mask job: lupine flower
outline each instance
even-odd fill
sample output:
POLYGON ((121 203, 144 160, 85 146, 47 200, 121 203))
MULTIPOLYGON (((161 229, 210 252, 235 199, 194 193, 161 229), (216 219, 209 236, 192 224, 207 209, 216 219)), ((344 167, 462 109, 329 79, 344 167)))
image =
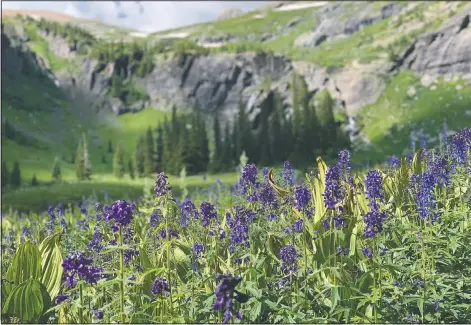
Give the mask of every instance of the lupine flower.
POLYGON ((263 169, 262 167, 262 175, 265 179, 267 177, 269 170, 269 168, 268 167, 264 167, 263 169))
POLYGON ((168 283, 166 279, 162 277, 157 277, 159 278, 156 278, 152 287, 152 293, 155 295, 162 295, 167 296, 170 291, 170 289, 168 283))
POLYGON ((159 209, 155 209, 151 215, 149 219, 149 224, 151 228, 157 227, 160 223, 162 218, 162 214, 160 210, 159 209))
POLYGON ((22 230, 22 236, 26 238, 30 236, 31 234, 31 229, 28 227, 23 227, 22 230))
POLYGON ((395 281, 393 284, 393 286, 398 287, 403 287, 405 284, 404 283, 399 281, 395 281))
POLYGON ((435 184, 440 185, 448 185, 450 181, 450 170, 447 159, 446 157, 437 153, 430 158, 427 165, 427 170, 432 176, 433 174, 435 184))
POLYGON ((258 199, 262 204, 264 208, 271 208, 276 209, 279 207, 277 199, 275 193, 274 189, 267 183, 264 183, 261 187, 258 194, 258 199))
POLYGON ((413 282, 413 285, 417 287, 421 287, 424 286, 425 282, 423 280, 419 279, 415 279, 413 282))
POLYGON ((130 248, 132 249, 128 249, 124 250, 124 261, 125 265, 129 265, 131 261, 134 256, 139 256, 139 250, 135 247, 130 248))
POLYGON ((63 218, 61 218, 61 225, 64 231, 68 230, 67 229, 67 223, 65 219, 63 218))
POLYGON ((97 213, 103 210, 101 209, 103 208, 101 203, 97 202, 95 206, 95 210, 97 213))
POLYGON ((218 275, 217 278, 218 284, 215 291, 216 299, 212 307, 216 310, 224 310, 224 314, 223 323, 229 323, 232 318, 233 312, 232 307, 234 298, 241 302, 247 301, 244 299, 241 301, 238 296, 244 296, 241 298, 248 298, 248 296, 238 293, 234 288, 241 282, 242 278, 238 276, 232 276, 229 272, 225 275, 218 275))
POLYGON ((200 206, 201 213, 202 219, 202 223, 203 227, 206 227, 210 225, 211 219, 217 219, 217 213, 214 207, 211 203, 207 202, 202 202, 200 206))
MULTIPOLYGON (((112 206, 106 209, 105 213, 105 217, 106 221, 114 220, 115 224, 115 227, 128 225, 132 221, 135 205, 131 205, 124 200, 120 200, 115 202, 114 202, 112 206)), ((116 228, 113 230, 117 230, 116 228)))
POLYGON ((418 190, 415 195, 418 213, 421 220, 424 220, 430 216, 432 216, 432 222, 436 221, 438 217, 433 211, 435 207, 435 198, 433 189, 435 184, 435 179, 434 175, 429 172, 424 172, 420 178, 420 184, 419 182, 418 190))
POLYGON ((294 171, 289 161, 287 161, 284 163, 283 176, 284 182, 286 187, 292 187, 294 184, 294 171))
POLYGON ((440 303, 437 299, 433 304, 434 312, 438 312, 439 310, 439 305, 440 307, 439 303, 440 303))
POLYGON ((329 209, 335 209, 336 205, 342 201, 344 197, 344 191, 341 184, 340 179, 340 172, 338 166, 329 166, 326 175, 326 179, 325 190, 323 194, 325 207, 329 209))
POLYGON ((103 319, 104 315, 104 312, 100 310, 92 310, 93 313, 96 318, 100 320, 103 319))
POLYGON ((285 270, 289 269, 289 270, 293 272, 296 270, 297 252, 295 247, 291 245, 287 245, 287 246, 282 247, 280 251, 280 257, 282 261, 282 269, 285 270))
POLYGON ((141 265, 136 265, 135 268, 137 272, 142 272, 142 268, 141 265))
POLYGON ((471 128, 465 128, 458 133, 454 134, 451 141, 451 149, 453 160, 457 163, 461 165, 466 165, 466 160, 468 152, 471 148, 471 128))
POLYGON ((400 165, 400 159, 395 156, 391 156, 389 159, 388 163, 391 168, 395 169, 399 167, 400 165))
POLYGON ((296 203, 296 207, 298 211, 300 211, 305 207, 307 206, 311 198, 311 194, 309 190, 308 190, 306 186, 300 185, 301 186, 296 186, 295 191, 294 198, 296 203))
POLYGON ((167 193, 171 192, 171 187, 168 181, 168 176, 164 175, 166 174, 162 172, 157 175, 157 177, 155 183, 154 191, 156 196, 159 197, 166 195, 167 193))
POLYGON ((365 193, 367 197, 370 201, 373 200, 378 200, 382 201, 384 198, 384 193, 382 187, 382 176, 380 172, 376 170, 372 170, 367 173, 365 181, 365 185, 366 189, 365 193))
POLYGON ((241 185, 242 185, 246 188, 250 185, 256 185, 257 173, 257 167, 253 164, 247 164, 242 170, 242 175, 240 181, 241 185))
POLYGON ((271 213, 266 217, 270 220, 268 221, 274 221, 277 217, 278 216, 274 213, 271 213))
POLYGON ((86 207, 82 205, 80 208, 80 212, 84 215, 87 215, 87 211, 86 207))
POLYGON ((69 287, 74 287, 76 283, 75 275, 77 275, 82 279, 91 284, 96 283, 99 279, 104 277, 101 273, 104 271, 100 268, 94 267, 90 264, 92 264, 92 259, 87 257, 81 252, 71 252, 63 261, 62 266, 64 270, 65 274, 66 285, 69 287))
POLYGON ((128 282, 128 286, 130 286, 134 284, 134 281, 136 281, 136 276, 135 274, 131 274, 131 275, 128 279, 129 281, 133 281, 132 282, 128 282))
POLYGON ((50 220, 53 221, 56 219, 56 215, 54 214, 54 210, 52 206, 49 206, 47 210, 48 213, 50 217, 50 220))
POLYGON ((93 250, 98 253, 99 252, 103 249, 102 242, 103 238, 103 234, 98 227, 95 227, 95 229, 91 239, 87 245, 87 247, 89 250, 93 250))
POLYGON ((372 258, 373 256, 373 250, 368 248, 362 248, 362 252, 364 256, 368 258, 372 258))
POLYGON ((421 148, 424 149, 426 148, 427 140, 426 136, 424 135, 422 135, 421 140, 421 148))
MULTIPOLYGON (((168 230, 169 235, 169 239, 174 238, 179 238, 180 236, 177 230, 174 229, 169 227, 168 230)), ((160 235, 164 240, 167 236, 167 232, 166 228, 162 228, 160 231, 160 235)))
POLYGON ((69 298, 69 295, 67 294, 60 294, 56 296, 54 300, 55 304, 55 305, 59 305, 60 304, 69 298))
POLYGON ((186 227, 188 224, 188 220, 191 219, 198 219, 198 211, 196 207, 192 201, 188 199, 181 204, 181 214, 182 212, 181 222, 182 226, 186 227))
POLYGON ((369 211, 371 212, 367 212, 363 220, 364 220, 365 226, 363 235, 367 238, 372 238, 376 236, 376 234, 382 232, 383 228, 383 222, 386 218, 386 214, 385 212, 375 211, 369 211))
POLYGON ((301 218, 297 220, 292 226, 293 231, 298 232, 302 232, 304 223, 304 220, 301 218))
POLYGON ((346 173, 348 178, 349 175, 350 177, 351 169, 351 156, 350 152, 346 149, 342 150, 338 153, 338 166, 341 174, 346 173))
POLYGON ((195 273, 197 270, 198 263, 198 259, 200 258, 204 248, 203 244, 199 243, 194 243, 193 247, 192 248, 192 257, 193 255, 192 264, 192 268, 195 273))
POLYGON ((249 237, 248 239, 249 224, 256 218, 255 213, 251 210, 244 207, 236 206, 234 207, 235 213, 234 217, 235 218, 231 219, 230 214, 226 214, 226 219, 231 230, 230 239, 231 237, 231 245, 230 249, 233 249, 235 245, 248 244, 249 237))

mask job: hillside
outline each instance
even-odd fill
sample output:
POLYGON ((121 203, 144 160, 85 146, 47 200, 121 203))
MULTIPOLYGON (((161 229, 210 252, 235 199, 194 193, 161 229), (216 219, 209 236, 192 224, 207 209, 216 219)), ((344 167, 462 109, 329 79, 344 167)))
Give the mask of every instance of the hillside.
POLYGON ((268 5, 255 12, 232 14, 215 21, 152 34, 145 36, 130 30, 50 12, 3 11, 2 32, 2 122, 8 121, 9 136, 2 135, 3 161, 10 166, 20 158, 23 176, 27 181, 35 174, 42 181, 49 181, 54 155, 62 156, 64 180, 74 181, 75 172, 71 157, 75 154, 78 139, 83 133, 87 136, 92 164, 97 178, 111 173, 113 156, 104 149, 109 140, 123 143, 126 161, 133 154, 137 137, 149 127, 155 128, 175 104, 183 113, 198 103, 209 125, 217 111, 222 120, 232 122, 242 101, 254 133, 260 132, 259 118, 275 92, 280 94, 285 115, 293 115, 292 71, 301 76, 307 86, 309 102, 313 102, 316 95, 326 89, 335 99, 336 120, 350 136, 357 163, 382 161, 391 155, 408 154, 411 139, 427 138, 428 146, 438 145, 438 135, 445 122, 450 133, 471 124, 471 29, 469 25, 471 4, 464 2, 383 2, 281 2, 268 5))

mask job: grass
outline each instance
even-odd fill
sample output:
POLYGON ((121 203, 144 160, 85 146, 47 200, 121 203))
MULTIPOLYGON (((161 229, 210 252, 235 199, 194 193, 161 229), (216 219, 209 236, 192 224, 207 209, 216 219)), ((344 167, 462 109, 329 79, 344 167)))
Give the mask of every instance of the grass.
POLYGON ((429 87, 421 86, 419 79, 409 72, 401 72, 392 78, 386 88, 384 93, 376 103, 366 106, 361 112, 360 119, 364 127, 364 131, 372 143, 373 150, 358 156, 363 158, 367 157, 372 160, 380 159, 393 154, 398 155, 406 153, 409 147, 409 136, 413 131, 423 130, 431 141, 430 145, 438 145, 438 135, 445 120, 450 130, 456 130, 471 126, 471 117, 465 113, 471 109, 471 90, 464 81, 446 81, 441 79, 435 84, 429 87), (412 86, 417 94, 411 97, 407 93, 412 86))
MULTIPOLYGON (((38 187, 27 187, 16 190, 10 190, 2 193, 2 211, 15 210, 26 212, 27 211, 41 212, 46 210, 49 205, 54 205, 59 203, 68 204, 74 204, 92 196, 99 200, 103 201, 106 191, 110 199, 130 199, 135 200, 144 194, 143 190, 145 185, 153 187, 155 177, 143 178, 131 180, 127 174, 121 181, 110 174, 101 175, 93 176, 93 180, 81 182, 68 182, 37 186, 38 187)), ((221 174, 207 175, 205 180, 201 175, 187 176, 185 182, 187 189, 192 191, 206 187, 211 184, 215 184, 218 178, 224 184, 229 185, 236 184, 238 177, 238 173, 225 173, 221 174)), ((174 195, 179 196, 182 190, 182 180, 177 176, 169 176, 169 180, 173 188, 174 195)))

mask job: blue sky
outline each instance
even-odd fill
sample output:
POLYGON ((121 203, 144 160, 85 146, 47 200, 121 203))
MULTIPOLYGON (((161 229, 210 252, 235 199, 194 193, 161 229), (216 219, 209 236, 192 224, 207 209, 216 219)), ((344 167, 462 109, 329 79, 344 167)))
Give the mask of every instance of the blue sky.
POLYGON ((261 6, 266 2, 260 1, 186 1, 182 2, 170 1, 155 1, 157 2, 139 1, 61 1, 2 1, 2 8, 9 9, 49 10, 84 18, 96 19, 106 23, 134 29, 139 31, 148 32, 158 31, 213 20, 225 9, 230 8, 239 8, 245 11, 252 10, 261 6))

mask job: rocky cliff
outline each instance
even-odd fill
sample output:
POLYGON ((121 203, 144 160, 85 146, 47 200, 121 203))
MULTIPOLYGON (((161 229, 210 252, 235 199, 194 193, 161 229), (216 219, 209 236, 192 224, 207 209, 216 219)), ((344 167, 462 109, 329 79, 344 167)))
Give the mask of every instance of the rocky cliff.
MULTIPOLYGON (((109 95, 111 79, 116 69, 125 69, 128 77, 132 75, 132 68, 119 60, 105 64, 91 58, 76 55, 77 47, 58 36, 41 32, 41 36, 47 41, 50 51, 59 57, 75 60, 77 68, 55 72, 55 77, 71 98, 100 110, 107 109, 118 114, 141 109, 146 106, 167 110, 173 105, 184 108, 192 106, 196 102, 209 113, 219 110, 228 118, 233 116, 241 98, 253 118, 271 89, 280 91, 288 112, 291 104, 290 84, 290 73, 293 69, 305 78, 312 95, 325 88, 333 94, 349 115, 354 116, 366 105, 375 102, 383 92, 385 85, 385 76, 405 69, 413 71, 426 83, 441 76, 453 75, 468 79, 471 86, 471 30, 469 26, 471 4, 467 4, 460 12, 445 19, 439 28, 419 36, 401 53, 392 61, 384 58, 365 63, 354 60, 341 67, 334 68, 324 67, 308 61, 294 60, 280 54, 246 52, 242 53, 185 54, 163 55, 156 56, 153 70, 143 77, 133 76, 133 82, 148 94, 148 98, 127 104, 109 95)), ((408 8, 402 4, 389 4, 372 10, 374 3, 357 16, 335 24, 335 17, 339 16, 340 4, 333 4, 316 13, 319 23, 314 31, 295 41, 297 47, 315 47, 322 43, 351 35, 376 22, 398 15, 408 8)), ((14 62, 15 50, 9 47, 1 55, 14 62)), ((13 29, 2 35, 2 42, 17 38, 13 29)), ((15 47, 23 48, 27 42, 21 41, 15 47)), ((11 63, 6 69, 15 69, 16 63, 11 63)), ((38 62, 39 67, 45 67, 44 62, 38 62)))

